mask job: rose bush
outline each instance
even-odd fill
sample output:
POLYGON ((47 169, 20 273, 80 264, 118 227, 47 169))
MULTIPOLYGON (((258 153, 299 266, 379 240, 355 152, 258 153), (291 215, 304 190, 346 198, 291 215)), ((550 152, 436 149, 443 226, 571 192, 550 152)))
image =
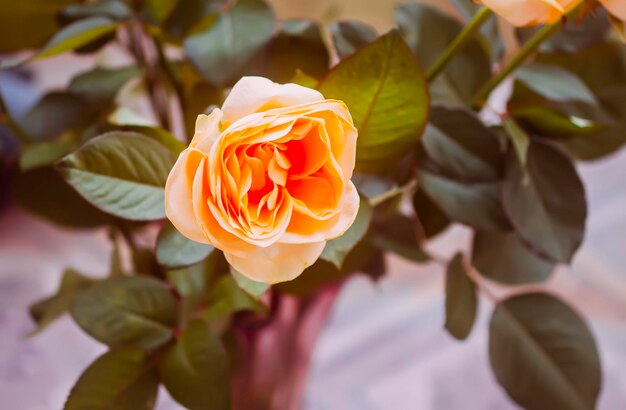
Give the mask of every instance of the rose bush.
POLYGON ((243 274, 257 281, 275 283, 293 279, 315 262, 322 252, 326 242, 343 234, 355 219, 359 205, 359 196, 350 179, 354 168, 357 132, 347 107, 341 101, 327 100, 317 91, 294 84, 280 85, 261 77, 243 77, 233 88, 220 110, 216 108, 208 115, 199 115, 195 134, 189 146, 180 156, 167 180, 165 198, 167 216, 182 234, 195 241, 209 243, 222 250, 229 263, 243 274))

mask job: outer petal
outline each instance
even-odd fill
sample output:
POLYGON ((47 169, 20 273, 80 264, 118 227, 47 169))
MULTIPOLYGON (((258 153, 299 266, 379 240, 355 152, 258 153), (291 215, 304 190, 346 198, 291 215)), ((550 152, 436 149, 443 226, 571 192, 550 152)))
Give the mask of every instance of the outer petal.
POLYGON ((325 245, 325 241, 312 243, 294 244, 276 243, 266 248, 260 247, 255 248, 254 252, 242 257, 226 252, 224 254, 228 262, 238 271, 253 280, 270 284, 288 281, 294 279, 302 273, 305 269, 313 264, 320 257, 325 245))
POLYGON ((562 4, 564 0, 556 1, 558 0, 483 0, 482 3, 515 26, 525 26, 546 23, 551 23, 558 19, 565 11, 562 4))
POLYGON ((280 240, 280 242, 293 244, 310 242, 311 241, 323 241, 333 239, 342 235, 353 223, 356 218, 359 209, 360 199, 357 191, 353 183, 349 180, 341 199, 341 207, 340 212, 329 220, 316 220, 313 216, 302 213, 298 213, 298 208, 295 208, 292 217, 292 223, 285 234, 280 240), (299 227, 293 226, 297 223, 299 227))
POLYGON ((195 134, 189 146, 195 148, 205 154, 208 154, 212 146, 216 141, 220 135, 220 124, 222 120, 223 114, 220 109, 216 108, 208 115, 201 114, 197 116, 195 127, 195 134))
POLYGON ((242 77, 233 87, 222 107, 224 115, 223 120, 227 126, 239 119, 252 113, 266 111, 270 109, 278 108, 324 100, 323 95, 315 90, 295 84, 278 84, 262 77, 242 77))
POLYGON ((626 21, 626 1, 622 0, 599 0, 609 12, 620 19, 626 21))
POLYGON ((190 239, 198 242, 207 243, 209 242, 195 216, 192 200, 193 194, 193 181, 197 169, 204 157, 200 152, 193 149, 186 149, 180 155, 169 175, 165 187, 165 208, 167 217, 178 230, 184 235, 190 239))

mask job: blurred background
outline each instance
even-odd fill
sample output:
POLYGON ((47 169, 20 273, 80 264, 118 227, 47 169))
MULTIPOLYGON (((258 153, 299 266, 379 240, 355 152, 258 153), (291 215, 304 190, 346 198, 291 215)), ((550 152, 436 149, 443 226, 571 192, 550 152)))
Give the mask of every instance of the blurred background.
MULTIPOLYGON (((482 299, 479 320, 468 340, 462 343, 452 339, 444 329, 443 273, 440 265, 415 265, 389 255, 390 274, 377 285, 364 278, 355 278, 344 288, 317 346, 307 384, 303 408, 313 410, 340 409, 516 409, 495 381, 489 368, 487 343, 490 302, 482 299)), ((69 267, 104 276, 111 250, 106 231, 67 232, 27 214, 9 202, 0 212, 0 395, 4 409, 44 410, 61 408, 67 393, 85 366, 106 349, 88 337, 67 316, 33 338, 25 337, 34 327, 28 315, 28 307, 32 302, 53 292, 58 285, 63 269, 69 267)), ((590 324, 598 343, 604 371, 599 409, 626 409, 626 275, 623 259, 626 254, 626 183, 626 149, 611 157, 581 166, 580 170, 587 190, 590 212, 585 242, 571 267, 561 267, 547 285, 578 309, 590 324)), ((305 17, 330 22, 343 18, 364 20, 383 32, 392 27, 395 0, 269 0, 280 18, 305 17)), ((33 82, 0 74, 0 88, 15 110, 27 111, 45 90, 64 87, 74 73, 87 69, 92 63, 86 58, 65 55, 31 65, 33 82)), ((428 244, 436 253, 448 257, 469 244, 469 231, 455 225, 428 244)), ((180 409, 162 390, 157 409, 180 409)), ((442 8, 450 7, 445 0, 426 1, 442 8)), ((123 58, 110 49, 103 58, 123 58)))

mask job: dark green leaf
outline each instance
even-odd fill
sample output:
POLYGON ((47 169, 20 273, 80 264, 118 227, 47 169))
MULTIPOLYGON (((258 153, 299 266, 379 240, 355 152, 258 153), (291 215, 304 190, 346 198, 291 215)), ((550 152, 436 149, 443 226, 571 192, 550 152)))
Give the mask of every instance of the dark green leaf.
POLYGON ((600 361, 594 338, 584 322, 576 312, 557 298, 544 293, 534 293, 513 297, 502 302, 497 305, 490 322, 489 351, 491 365, 497 379, 514 401, 524 408, 535 409, 593 409, 600 391, 601 379, 600 361))
POLYGON ((344 260, 352 248, 364 237, 368 230, 372 216, 372 209, 367 200, 361 199, 358 213, 354 222, 348 230, 341 236, 335 239, 328 241, 320 257, 321 258, 334 264, 340 270, 344 260))
POLYGON ((89 204, 65 182, 60 174, 50 167, 43 167, 19 174, 13 182, 12 193, 18 204, 28 211, 60 226, 72 228, 93 228, 114 223, 113 217, 100 211, 89 204))
POLYGON ((114 130, 123 131, 129 131, 133 133, 138 133, 156 141, 168 149, 177 156, 186 148, 186 145, 179 140, 172 134, 168 131, 160 127, 143 125, 120 125, 114 128, 114 130))
POLYGON ((104 211, 128 220, 153 220, 165 218, 164 199, 164 186, 168 175, 175 162, 175 156, 168 149, 143 135, 127 132, 111 132, 93 139, 60 162, 58 166, 68 182, 88 201, 104 211))
POLYGON ((89 43, 101 37, 113 32, 117 29, 117 23, 105 17, 94 17, 82 20, 71 24, 64 28, 55 35, 38 54, 33 57, 33 60, 38 60, 76 49, 89 43))
POLYGON ((33 140, 38 141, 51 139, 60 135, 65 131, 77 128, 84 124, 92 117, 93 111, 93 107, 89 107, 82 98, 71 93, 59 92, 53 92, 46 95, 40 100, 22 117, 17 119, 17 123, 21 130, 33 140))
POLYGON ((428 255, 422 248, 418 235, 417 227, 417 222, 401 214, 397 213, 388 218, 378 221, 374 224, 370 239, 371 243, 382 250, 389 251, 409 260, 417 262, 425 262, 430 259, 428 255))
POLYGON ((520 240, 515 232, 488 232, 480 231, 475 234, 473 245, 472 265, 484 276, 490 279, 504 284, 515 285, 538 282, 542 282, 548 279, 554 268, 554 263, 543 259, 536 255, 520 240))
POLYGON ((541 254, 557 262, 569 262, 583 240, 587 210, 584 188, 574 167, 570 160, 553 148, 537 143, 531 143, 528 152, 526 168, 522 167, 513 153, 509 155, 505 178, 502 191, 504 208, 513 225, 522 238, 541 254))
MULTIPOLYGON (((545 52, 564 54, 577 55, 583 50, 605 40, 609 32, 609 25, 607 19, 607 14, 602 8, 598 8, 583 19, 577 18, 571 18, 553 35, 541 44, 540 51, 545 52)), ((517 30, 517 37, 523 43, 529 40, 541 27, 534 27, 532 28, 521 28, 517 30)))
POLYGON ((505 118, 503 122, 503 127, 514 148, 518 158, 521 164, 525 165, 527 157, 528 147, 530 143, 530 137, 517 123, 513 118, 505 118))
POLYGON ((593 93, 583 81, 578 76, 567 70, 557 66, 537 63, 522 65, 516 72, 517 78, 533 90, 549 100, 566 102, 569 101, 577 101, 593 105, 598 103, 593 93))
POLYGON ((334 67, 320 83, 319 89, 326 98, 335 98, 344 101, 349 108, 359 133, 357 145, 357 156, 356 171, 361 172, 374 172, 392 168, 400 158, 415 147, 423 131, 428 114, 429 98, 423 73, 407 45, 395 29, 368 45, 334 67))
POLYGON ((246 310, 255 311, 262 313, 266 311, 265 306, 257 299, 253 297, 239 287, 231 275, 224 275, 217 281, 211 289, 207 308, 202 311, 201 315, 204 320, 213 321, 227 317, 233 313, 246 310))
POLYGON ((259 299, 271 286, 265 283, 257 282, 245 276, 231 267, 231 273, 235 281, 241 289, 253 297, 259 299))
POLYGON ((92 2, 86 3, 72 4, 64 8, 59 14, 59 18, 64 21, 70 22, 80 19, 91 17, 106 17, 120 21, 127 20, 132 14, 130 9, 124 1, 125 0, 97 0, 92 2))
POLYGON ((228 361, 227 353, 219 338, 210 330, 206 323, 198 320, 190 323, 175 345, 168 349, 160 360, 158 368, 161 380, 173 398, 190 410, 230 410, 230 391, 228 361))
POLYGON ((21 1, 0 1, 0 52, 5 53, 11 53, 22 49, 38 47, 42 46, 58 29, 57 23, 55 18, 58 12, 65 6, 74 2, 74 0, 23 0, 21 1))
POLYGON ((422 232, 421 233, 424 239, 428 239, 433 237, 444 231, 449 226, 450 221, 446 215, 437 204, 435 204, 421 189, 416 191, 413 197, 413 208, 416 214, 422 232))
POLYGON ((152 410, 156 402, 159 380, 154 364, 150 360, 149 354, 144 351, 132 348, 125 348, 112 350, 102 355, 86 369, 72 389, 64 407, 65 410, 108 410, 112 409, 121 410, 152 410))
POLYGON ((298 70, 299 70, 315 78, 321 78, 329 69, 329 55, 323 40, 319 26, 310 20, 293 19, 282 22, 282 28, 278 35, 274 37, 264 50, 250 63, 250 67, 244 73, 260 75, 281 83, 290 82, 298 70))
POLYGON ((64 135, 54 140, 41 142, 23 146, 20 156, 19 162, 20 170, 26 171, 41 167, 48 166, 67 154, 73 149, 77 142, 71 135, 64 135))
POLYGON ((207 257, 214 249, 211 245, 196 242, 189 239, 184 236, 168 221, 161 230, 157 239, 156 252, 156 256, 159 263, 163 266, 169 268, 174 268, 192 265, 199 262, 207 257))
POLYGON ((209 16, 208 25, 186 39, 184 43, 185 50, 190 60, 205 78, 215 85, 224 85, 236 78, 254 56, 271 39, 275 26, 274 16, 270 8, 261 0, 241 0, 233 6, 224 7, 221 11, 209 16))
POLYGON ((181 37, 187 34, 191 28, 212 12, 216 12, 228 2, 225 0, 179 0, 176 6, 164 23, 165 28, 168 33, 176 37, 181 37))
POLYGON ((446 312, 445 327, 452 336, 459 340, 464 340, 470 333, 476 318, 478 304, 478 300, 474 284, 467 274, 461 253, 457 253, 448 265, 446 276, 446 299, 445 308, 446 312))
POLYGON ((597 160, 615 152, 621 148, 626 144, 626 134, 624 126, 606 128, 586 135, 578 135, 565 139, 553 142, 559 147, 566 151, 570 155, 575 158, 581 160, 597 160))
POLYGON ((90 102, 100 105, 105 104, 110 104, 115 98, 117 93, 121 87, 131 79, 135 77, 139 74, 139 68, 130 65, 129 67, 117 68, 112 69, 99 67, 89 71, 84 72, 73 78, 68 87, 68 90, 90 102))
POLYGON ((431 123, 427 128, 422 139, 422 144, 429 158, 448 174, 458 179, 480 181, 492 181, 498 179, 501 160, 501 154, 500 145, 497 138, 474 114, 464 110, 452 110, 439 108, 432 111, 431 118, 431 123))
POLYGON ((169 15, 173 12, 179 2, 184 0, 142 0, 142 8, 147 17, 158 23, 162 22, 167 19, 169 15))
POLYGON ((358 20, 348 20, 335 23, 329 26, 335 48, 340 58, 343 59, 353 54, 359 49, 368 44, 376 40, 378 34, 374 28, 358 20))
POLYGON ((72 316, 82 329, 97 340, 111 346, 132 346, 148 349, 152 349, 160 346, 167 342, 172 336, 172 328, 176 319, 176 309, 175 302, 168 288, 161 282, 146 277, 132 276, 115 276, 93 286, 89 289, 76 296, 71 310, 72 316))
MULTIPOLYGON (((418 4, 406 4, 396 8, 396 19, 403 35, 417 56, 419 62, 425 68, 430 67, 446 48, 463 29, 463 25, 455 19, 431 7, 418 4)), ((431 97, 434 106, 441 105, 451 107, 464 107, 473 97, 481 86, 487 82, 491 75, 491 64, 487 53, 478 39, 472 39, 456 55, 449 63, 444 71, 434 82, 431 86, 431 97)))
POLYGON ((90 287, 94 282, 93 280, 85 277, 73 269, 67 269, 64 273, 60 284, 56 294, 40 301, 34 304, 30 307, 30 315, 37 326, 31 335, 37 334, 57 319, 68 311, 76 295, 80 292, 90 287))
POLYGON ((500 182, 476 183, 467 183, 458 181, 424 170, 419 173, 420 184, 426 193, 443 211, 450 219, 476 228, 490 231, 509 230, 510 225, 503 209, 500 197, 500 182))

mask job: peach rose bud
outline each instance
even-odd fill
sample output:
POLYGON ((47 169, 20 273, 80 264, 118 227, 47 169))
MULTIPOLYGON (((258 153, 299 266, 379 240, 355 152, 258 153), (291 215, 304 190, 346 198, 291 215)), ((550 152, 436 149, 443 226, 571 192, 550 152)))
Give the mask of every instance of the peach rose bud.
MULTIPOLYGON (((579 4, 582 0, 482 0, 481 3, 512 24, 516 26, 531 26, 543 24, 551 24, 557 21, 561 18, 569 11, 579 4)), ((621 0, 613 0, 617 2, 621 0)))
POLYGON ((350 179, 354 170, 357 132, 347 107, 342 101, 325 99, 318 91, 294 84, 277 84, 262 77, 243 77, 232 89, 221 109, 214 109, 210 115, 198 115, 194 137, 188 148, 182 152, 170 173, 165 188, 165 204, 167 217, 182 234, 194 241, 211 244, 224 252, 225 257, 234 268, 253 280, 270 284, 294 279, 318 259, 327 241, 342 235, 353 223, 359 207, 359 195, 350 179))

